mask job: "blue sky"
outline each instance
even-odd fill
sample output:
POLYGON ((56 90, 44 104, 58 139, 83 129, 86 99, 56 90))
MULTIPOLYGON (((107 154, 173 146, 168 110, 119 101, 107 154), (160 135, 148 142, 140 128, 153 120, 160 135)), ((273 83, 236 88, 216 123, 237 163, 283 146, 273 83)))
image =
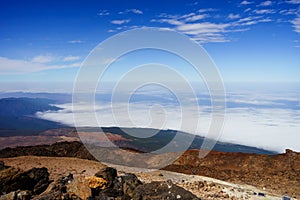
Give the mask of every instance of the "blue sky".
POLYGON ((102 41, 119 32, 141 27, 158 27, 169 28, 187 35, 202 45, 210 55, 218 67, 225 82, 246 81, 253 82, 298 82, 300 73, 300 0, 264 1, 193 1, 185 1, 181 0, 163 1, 154 0, 150 1, 116 1, 112 0, 100 1, 22 1, 8 0, 1 1, 0 12, 0 82, 58 82, 62 81, 73 82, 75 78, 81 63, 93 48, 102 41))
MULTIPOLYGON (((135 28, 150 27, 157 27, 171 29, 186 35, 203 46, 216 64, 225 82, 228 104, 227 114, 222 141, 236 142, 251 145, 282 151, 286 148, 299 150, 299 124, 300 30, 300 0, 259 1, 249 0, 234 0, 230 1, 216 0, 143 0, 104 0, 76 1, 1 0, 0 8, 0 91, 23 91, 72 92, 73 83, 81 64, 93 49, 101 42, 118 33, 135 28), (244 104, 248 103, 245 107, 232 106, 244 104)), ((167 64, 192 77, 194 72, 187 63, 167 53, 153 50, 149 50, 141 52, 132 53, 114 63, 108 72, 106 80, 115 77, 120 77, 132 67, 154 61, 158 63, 167 64)), ((52 113, 51 112, 39 113, 40 117, 72 124, 72 104, 62 105, 64 110, 52 113)), ((104 102, 98 109, 104 120, 101 125, 115 125, 110 114, 107 110, 111 109, 111 103, 104 102)), ((180 129, 178 121, 178 112, 174 112, 175 106, 170 104, 166 111, 170 110, 171 119, 166 128, 180 129)), ((146 104, 133 107, 133 114, 137 120, 144 120, 149 108, 146 104)), ((126 106, 117 104, 118 114, 123 117, 125 127, 128 120, 126 106)), ((204 113, 199 132, 206 133, 209 122, 209 115, 204 113)), ((84 107, 78 111, 82 116, 83 123, 89 122, 86 117, 86 112, 91 113, 84 107)), ((161 113, 153 113, 153 119, 160 119, 161 113)), ((195 108, 187 106, 188 111, 195 108)), ((138 122, 146 125, 148 121, 138 122)), ((148 95, 153 96, 152 90, 148 95)))

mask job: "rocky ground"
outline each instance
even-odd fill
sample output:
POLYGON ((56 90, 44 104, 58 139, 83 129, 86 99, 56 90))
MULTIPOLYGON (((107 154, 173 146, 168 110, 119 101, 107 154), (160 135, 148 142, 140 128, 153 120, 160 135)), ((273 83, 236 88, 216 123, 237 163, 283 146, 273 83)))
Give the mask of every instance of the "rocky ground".
POLYGON ((96 162, 92 161, 83 160, 75 158, 68 158, 34 157, 33 156, 7 159, 0 162, 0 200, 30 200, 28 199, 41 200, 55 199, 60 200, 78 200, 82 199, 95 200, 107 200, 111 199, 122 200, 137 200, 184 199, 196 200, 201 199, 187 190, 174 184, 170 180, 166 181, 152 181, 148 183, 140 181, 135 174, 122 172, 118 173, 116 169, 108 167, 96 162), (73 169, 80 170, 86 168, 79 172, 73 169), (26 170, 31 167, 33 168, 26 170))
MULTIPOLYGON (((14 177, 20 182, 20 180, 34 186, 31 188, 23 188, 17 185, 13 186, 9 189, 6 188, 7 195, 1 196, 0 200, 9 199, 22 199, 30 199, 29 197, 36 199, 111 199, 109 197, 113 197, 112 199, 281 199, 280 196, 272 194, 252 186, 231 183, 211 178, 194 175, 189 175, 161 170, 149 170, 119 166, 111 166, 118 170, 116 171, 98 162, 85 159, 62 157, 20 156, 22 157, 4 158, 0 159, 7 166, 11 166, 11 168, 4 167, 4 165, 0 165, 0 190, 4 192, 3 185, 8 185, 7 182, 3 182, 7 176, 14 177), (33 183, 31 179, 27 180, 25 176, 34 177, 36 176, 43 177, 33 183), (35 189, 41 187, 38 185, 42 185, 43 191, 35 189)), ((13 185, 11 181, 9 185, 13 185)))
MULTIPOLYGON (((199 157, 199 151, 195 150, 189 150, 182 155, 172 164, 164 168, 165 170, 187 174, 209 177, 241 185, 245 184, 254 186, 265 193, 278 194, 279 196, 288 195, 294 198, 300 198, 300 154, 287 149, 286 153, 274 155, 264 155, 240 153, 211 152, 204 158, 199 157)), ((10 158, 28 155, 59 157, 73 157, 92 160, 96 160, 80 142, 62 142, 49 145, 43 145, 27 147, 7 148, 0 151, 0 157, 5 158, 10 158)), ((137 163, 134 152, 131 157, 123 154, 118 160, 122 163, 137 163)), ((149 166, 152 164, 160 163, 161 160, 168 158, 165 154, 146 160, 146 165, 149 166)), ((116 154, 118 150, 106 149, 100 157, 110 158, 111 157, 115 158, 116 154)), ((80 168, 75 174, 85 170, 80 168)), ((74 167, 73 174, 77 170, 74 167)), ((50 171, 51 166, 48 167, 50 171)), ((25 163, 30 163, 25 161, 25 163)))
POLYGON ((300 153, 294 152, 291 150, 286 150, 286 152, 282 154, 272 155, 263 155, 239 153, 228 153, 211 151, 205 158, 199 158, 199 150, 190 150, 187 151, 171 165, 167 166, 164 170, 211 177, 221 180, 238 184, 245 184, 252 185, 269 192, 283 195, 286 194, 295 198, 300 198, 300 153))

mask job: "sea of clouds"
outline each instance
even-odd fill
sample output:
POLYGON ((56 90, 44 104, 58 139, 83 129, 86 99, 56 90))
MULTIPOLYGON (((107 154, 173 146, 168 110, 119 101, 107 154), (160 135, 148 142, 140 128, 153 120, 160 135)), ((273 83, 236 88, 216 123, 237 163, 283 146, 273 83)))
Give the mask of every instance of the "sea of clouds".
POLYGON ((149 91, 144 90, 133 94, 129 100, 120 98, 112 103, 110 99, 111 95, 107 93, 100 93, 96 96, 92 111, 90 105, 83 102, 76 102, 57 105, 63 110, 55 111, 40 112, 36 115, 41 118, 64 123, 73 126, 96 126, 107 127, 111 126, 128 127, 148 127, 160 129, 168 129, 181 130, 191 133, 195 132, 187 126, 182 126, 182 112, 188 113, 184 117, 190 117, 186 120, 193 122, 195 118, 198 119, 198 126, 196 134, 217 139, 224 142, 229 142, 252 146, 282 152, 287 148, 300 151, 300 95, 294 92, 287 92, 284 94, 276 92, 260 92, 256 91, 228 92, 226 100, 227 105, 225 119, 223 129, 219 137, 213 136, 208 134, 212 117, 210 95, 205 93, 197 94, 197 98, 192 98, 184 93, 178 94, 186 97, 184 102, 178 102, 178 99, 173 94, 169 94, 164 91, 153 90, 149 91), (91 112, 95 113, 97 117, 97 121, 91 118, 91 112), (74 122, 74 114, 76 114, 76 122, 74 122))

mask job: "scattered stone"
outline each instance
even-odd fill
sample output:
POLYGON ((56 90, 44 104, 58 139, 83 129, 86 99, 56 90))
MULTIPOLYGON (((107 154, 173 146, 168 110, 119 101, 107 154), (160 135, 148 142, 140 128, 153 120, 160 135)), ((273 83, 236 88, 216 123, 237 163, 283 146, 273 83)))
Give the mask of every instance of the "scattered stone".
POLYGON ((216 186, 215 183, 210 183, 209 186, 211 187, 215 187, 216 186))
POLYGON ((204 187, 204 183, 201 181, 199 181, 198 185, 198 189, 200 189, 204 187))
POLYGON ((282 200, 291 200, 291 198, 287 196, 283 195, 285 196, 282 196, 282 200))
POLYGON ((21 191, 17 192, 17 200, 30 200, 32 196, 32 192, 27 190, 25 191, 21 191))
POLYGON ((258 196, 263 196, 264 198, 265 194, 261 192, 260 192, 258 192, 258 196))

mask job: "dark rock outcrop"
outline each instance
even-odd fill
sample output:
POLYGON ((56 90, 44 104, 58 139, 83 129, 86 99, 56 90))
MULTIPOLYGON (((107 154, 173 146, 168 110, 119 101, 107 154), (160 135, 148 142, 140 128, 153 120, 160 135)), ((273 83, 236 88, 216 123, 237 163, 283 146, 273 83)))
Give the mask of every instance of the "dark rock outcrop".
POLYGON ((48 170, 45 168, 34 168, 28 171, 22 171, 19 169, 13 168, 11 167, 0 171, 0 194, 5 194, 9 193, 13 191, 24 190, 32 191, 33 194, 39 194, 45 190, 48 186, 50 183, 48 170))
POLYGON ((141 181, 133 174, 129 173, 119 177, 117 177, 114 169, 108 167, 100 172, 96 173, 96 175, 105 179, 106 177, 108 182, 114 177, 113 181, 109 187, 105 189, 94 190, 94 192, 92 192, 92 196, 87 199, 90 200, 108 200, 112 199, 129 200, 158 200, 165 199, 174 200, 180 199, 199 200, 196 196, 182 188, 173 184, 169 181, 170 182, 154 182, 143 185, 141 181))
POLYGON ((14 168, 10 168, 0 171, 0 194, 5 194, 13 191, 22 190, 28 190, 33 189, 34 181, 24 172, 18 169, 14 168))
POLYGON ((112 186, 114 180, 117 176, 117 172, 116 169, 109 167, 105 167, 107 168, 104 168, 96 173, 95 176, 98 177, 105 179, 108 183, 108 187, 112 186))
POLYGON ((73 175, 71 174, 67 175, 69 176, 64 176, 59 179, 58 181, 51 183, 47 189, 40 195, 35 197, 34 200, 40 200, 57 199, 57 200, 64 199, 81 199, 74 194, 71 194, 67 193, 67 184, 72 182, 73 180, 73 175))
POLYGON ((6 167, 3 161, 0 161, 0 171, 8 168, 7 165, 6 167))
POLYGON ((131 174, 125 174, 125 175, 121 177, 122 184, 123 188, 123 192, 126 196, 127 197, 133 198, 131 197, 133 197, 135 193, 135 189, 139 186, 143 184, 142 183, 136 176, 137 175, 131 174))
POLYGON ((49 174, 47 168, 43 168, 45 167, 41 168, 34 168, 26 172, 27 175, 33 180, 34 184, 33 190, 32 190, 34 194, 39 194, 46 190, 50 183, 49 178, 49 174))
POLYGON ((170 180, 166 182, 153 182, 145 184, 139 186, 134 190, 134 194, 132 198, 134 200, 167 200, 165 199, 172 200, 176 200, 180 199, 184 200, 188 199, 189 200, 200 200, 195 195, 188 191, 178 186, 173 184, 170 180))
POLYGON ((74 141, 76 142, 62 142, 56 143, 49 145, 27 146, 25 147, 7 148, 0 150, 0 156, 1 158, 5 158, 21 156, 25 156, 29 155, 34 156, 38 156, 59 157, 73 157, 92 160, 96 160, 95 159, 89 152, 82 143, 78 142, 74 141))
POLYGON ((93 200, 108 200, 112 199, 125 200, 138 200, 179 199, 183 199, 198 200, 196 196, 182 188, 172 184, 172 182, 154 182, 143 185, 141 181, 133 174, 127 174, 118 177, 116 169, 107 167, 102 170, 97 172, 95 176, 87 177, 80 177, 74 178, 71 173, 67 176, 63 176, 55 182, 50 183, 48 170, 45 168, 33 168, 25 172, 15 168, 11 167, 0 171, 0 200, 47 200, 51 199, 62 200, 80 200, 84 199, 93 200))

